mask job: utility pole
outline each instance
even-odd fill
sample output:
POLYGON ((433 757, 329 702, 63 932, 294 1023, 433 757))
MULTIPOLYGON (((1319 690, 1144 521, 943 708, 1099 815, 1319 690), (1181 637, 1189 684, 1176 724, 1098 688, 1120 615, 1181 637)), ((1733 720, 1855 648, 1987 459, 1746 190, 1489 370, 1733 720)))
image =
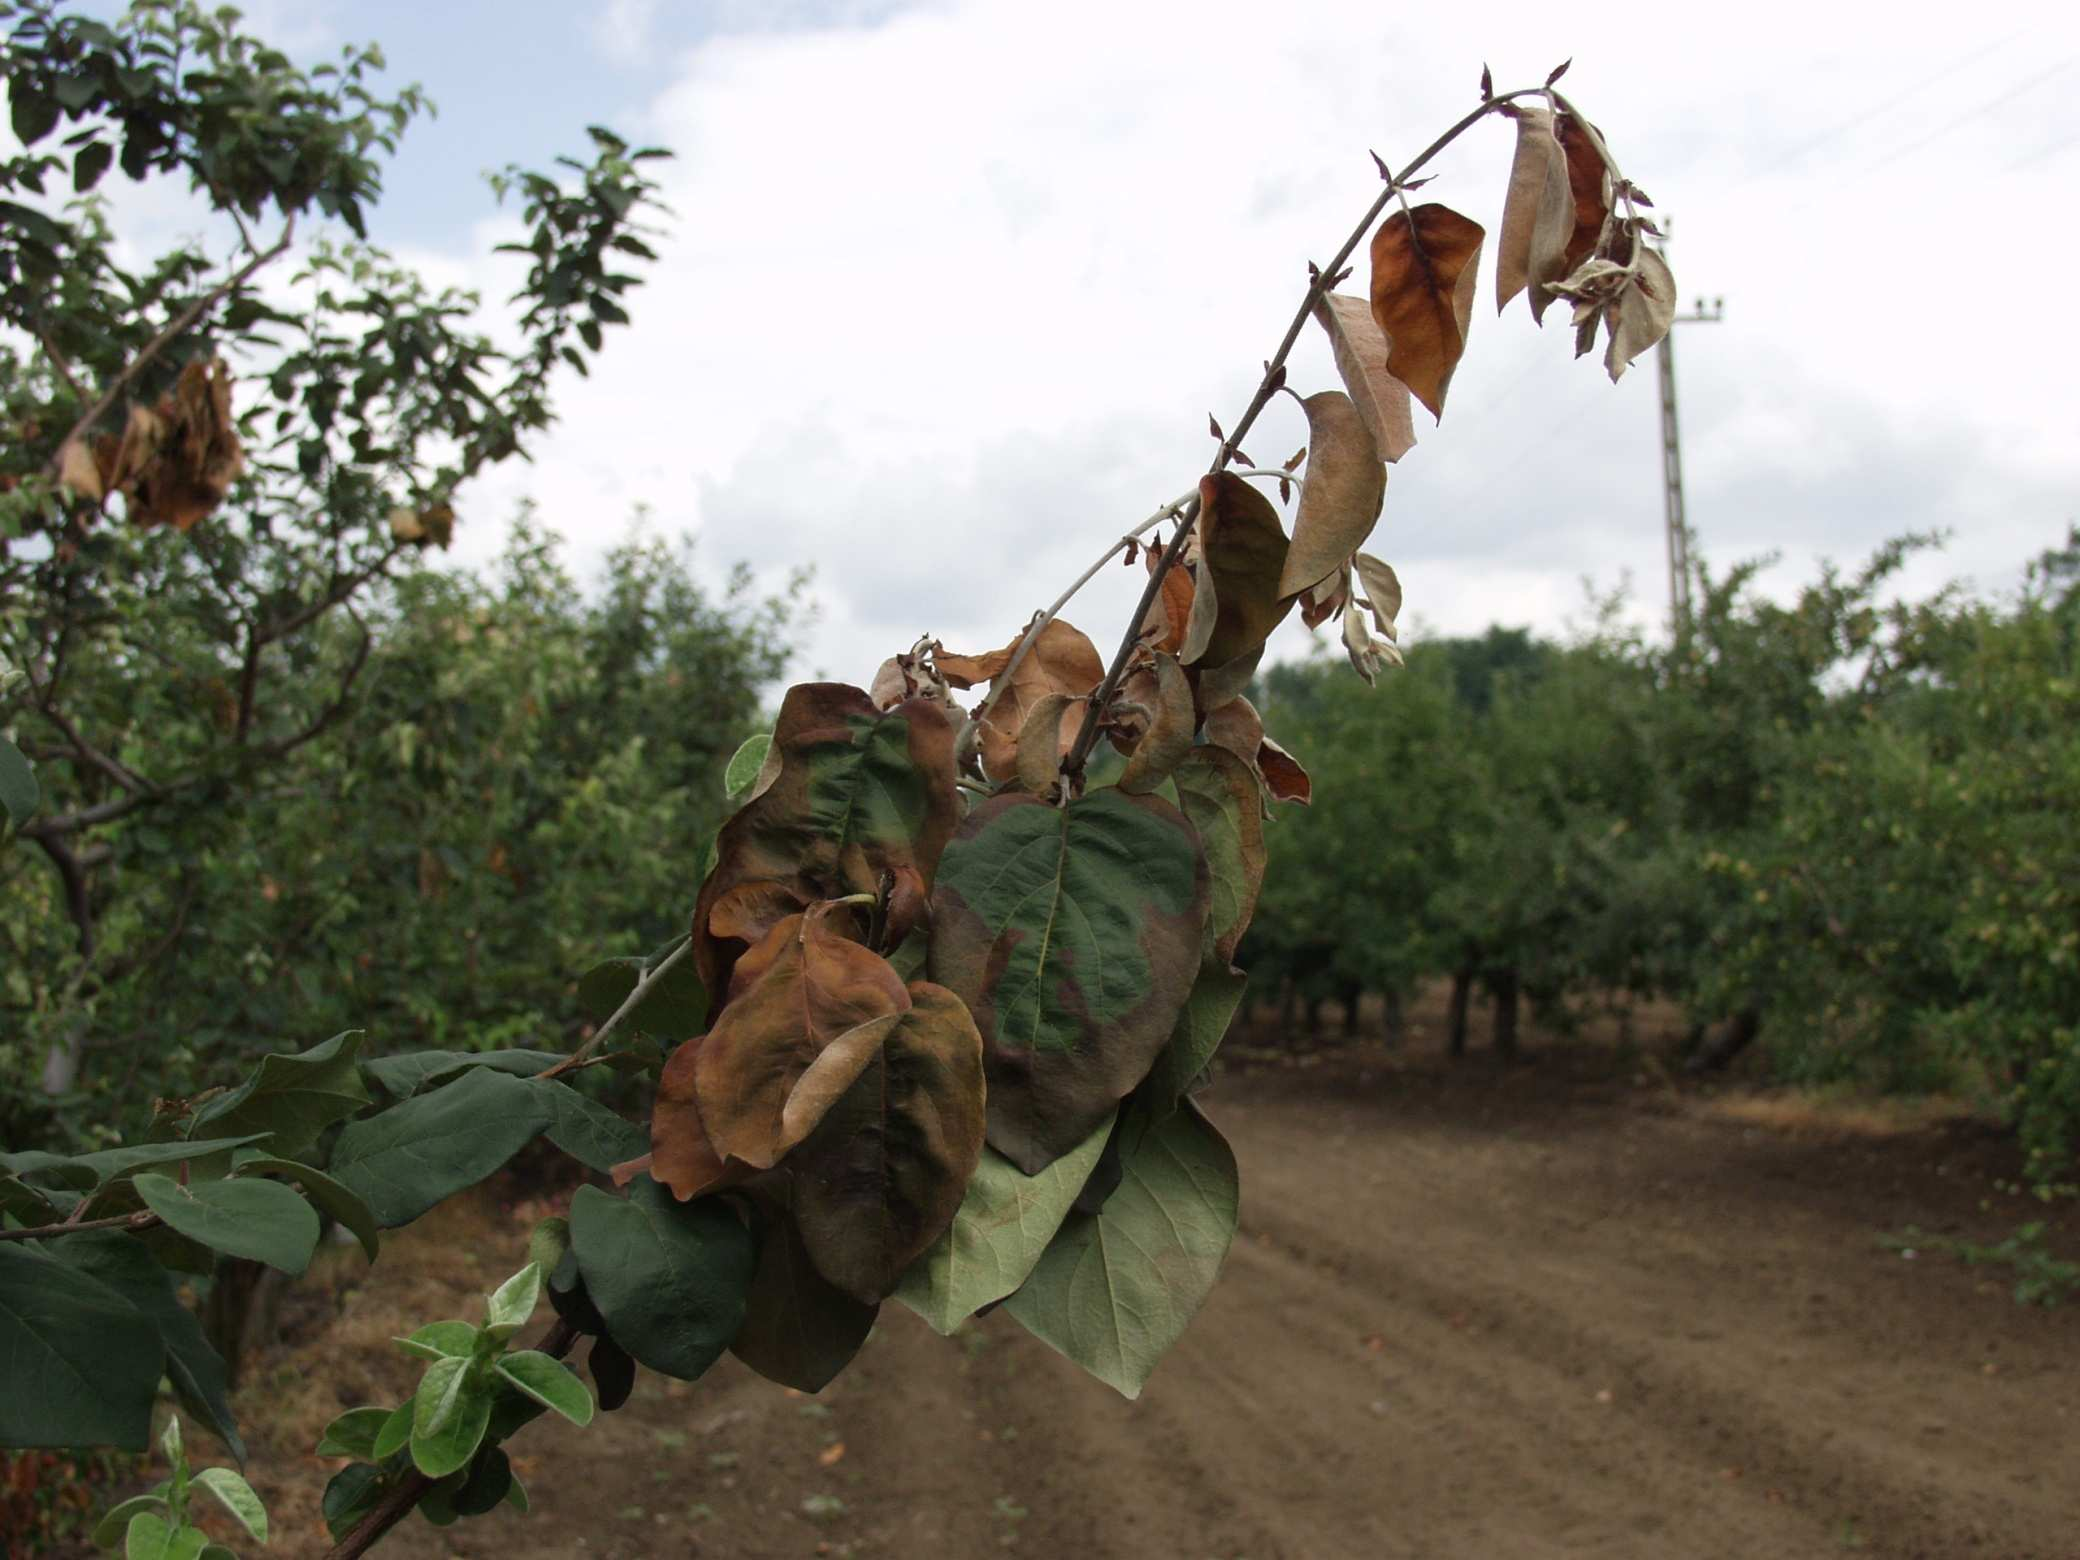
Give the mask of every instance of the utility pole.
MULTIPOLYGON (((1689 620, 1688 532, 1684 503, 1673 350, 1673 328, 1659 342, 1657 357, 1661 410, 1666 536, 1668 562, 1671 633, 1680 638, 1689 620)), ((1673 323, 1718 322, 1724 318, 1724 297, 1714 297, 1709 304, 1699 296, 1691 313, 1676 316, 1673 323)))

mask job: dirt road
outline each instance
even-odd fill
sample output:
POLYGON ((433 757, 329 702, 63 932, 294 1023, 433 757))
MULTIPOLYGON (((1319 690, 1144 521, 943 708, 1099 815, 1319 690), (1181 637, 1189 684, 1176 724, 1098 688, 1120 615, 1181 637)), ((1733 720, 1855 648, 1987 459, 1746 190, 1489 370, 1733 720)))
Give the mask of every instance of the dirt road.
POLYGON ((512 1560, 571 1557, 1025 1556, 1087 1560, 1299 1560, 1402 1556, 1991 1556, 2080 1557, 2080 1306, 2049 1312, 2011 1304, 2000 1272, 1882 1248, 1875 1236, 1907 1226, 1990 1239, 2013 1227, 2019 1204, 1982 1206, 2008 1150, 1966 1127, 1885 1139, 1762 1127, 1631 1077, 1546 1059, 1519 1069, 1400 1062, 1360 1047, 1306 1069, 1231 1070, 1209 1099, 1244 1168, 1244 1225, 1215 1298, 1136 1404, 1119 1400, 998 1314, 945 1341, 893 1304, 855 1366, 818 1400, 785 1394, 728 1361, 693 1388, 647 1380, 630 1406, 582 1433, 543 1423, 513 1445, 538 1506, 438 1532, 415 1519, 382 1553, 512 1560))

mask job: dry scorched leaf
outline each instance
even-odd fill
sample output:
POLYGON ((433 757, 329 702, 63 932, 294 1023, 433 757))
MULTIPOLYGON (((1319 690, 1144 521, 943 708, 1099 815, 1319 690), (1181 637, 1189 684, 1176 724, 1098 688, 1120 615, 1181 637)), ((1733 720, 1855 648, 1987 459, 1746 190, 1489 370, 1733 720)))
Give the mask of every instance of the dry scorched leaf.
POLYGON ((1371 244, 1371 310, 1389 344, 1388 368, 1439 419, 1449 382, 1465 348, 1479 253, 1486 232, 1480 225, 1439 203, 1430 203, 1390 215, 1377 229, 1371 244))
POLYGON ((1390 641, 1398 640, 1396 621, 1403 602, 1402 587, 1392 567, 1368 554, 1359 552, 1353 560, 1357 575, 1380 632, 1390 641))
POLYGON ((1350 565, 1347 561, 1344 566, 1306 592, 1300 602, 1302 621, 1311 630, 1341 611, 1350 593, 1350 565))
POLYGON ((1606 308, 1611 331, 1605 359, 1606 369, 1614 384, 1634 359, 1661 341, 1672 327, 1676 305, 1674 277, 1661 254, 1641 244, 1638 256, 1638 271, 1606 308))
POLYGON ((1307 806, 1311 800, 1311 780, 1302 766, 1272 739, 1265 737, 1257 757, 1257 767, 1274 799, 1280 801, 1295 801, 1307 806))
POLYGON ((1016 773, 1019 735, 1035 705, 1046 695, 1057 693, 1079 698, 1094 690, 1105 674, 1104 662, 1088 638, 1065 621, 1056 617, 1042 628, 1031 649, 1008 673, 1008 683, 1000 690, 994 685, 1005 676, 1025 632, 1021 631, 1004 648, 975 658, 936 651, 934 661, 941 674, 956 687, 966 688, 985 681, 992 683, 988 718, 981 723, 981 757, 985 771, 992 779, 1007 780, 1016 773))
POLYGON ((1555 134, 1552 112, 1544 108, 1512 106, 1503 110, 1517 121, 1518 136, 1498 246, 1496 282, 1498 314, 1525 287, 1543 288, 1567 274, 1567 247, 1575 229, 1576 209, 1570 181, 1568 159, 1555 134))
MULTIPOLYGON (((814 910, 781 922, 739 962, 730 999, 695 1053, 695 1086, 701 1122, 716 1153, 758 1170, 770 1169, 803 1140, 867 1066, 890 1026, 911 1001, 900 978, 880 955, 839 935, 828 912, 814 910)), ((664 1144, 653 1141, 653 1153, 661 1158, 664 1144)))
POLYGON ((694 957, 705 989, 721 994, 744 941, 711 924, 722 897, 748 883, 767 882, 805 904, 857 893, 880 893, 886 874, 910 867, 928 888, 940 854, 960 819, 953 758, 954 727, 944 707, 926 697, 907 701, 884 714, 860 688, 824 683, 791 687, 782 703, 767 760, 773 778, 727 822, 717 838, 717 866, 701 889, 693 923, 694 957))
POLYGON ((1042 695, 1032 707, 1019 734, 1014 766, 1017 782, 1032 794, 1046 796, 1056 788, 1060 774, 1060 761, 1073 744, 1082 727, 1086 702, 1058 692, 1042 695))
POLYGON ((1161 799, 1104 787, 1058 808, 1014 791, 978 805, 946 851, 933 897, 929 974, 965 1001, 984 1039, 988 1071, 989 1143, 1031 1175, 1081 1143, 1143 1076, 1167 1040, 1196 973, 1210 895, 1206 862, 1190 822, 1161 799))
POLYGON ((144 526, 167 524, 183 532, 215 510, 245 467, 245 458, 231 409, 229 370, 221 360, 197 358, 184 367, 172 391, 141 421, 142 408, 132 408, 131 422, 106 474, 105 489, 127 493, 131 521, 144 526))
POLYGON ((1314 316, 1328 334, 1338 372, 1371 433, 1382 460, 1395 462, 1417 443, 1408 386, 1388 372, 1389 345, 1366 300, 1349 294, 1329 293, 1318 302, 1314 316))
POLYGON ((1130 695, 1146 705, 1151 713, 1146 729, 1138 738, 1117 785, 1126 792, 1139 794, 1155 790, 1192 748, 1196 719, 1191 687, 1179 662, 1172 656, 1157 650, 1151 667, 1144 672, 1130 695))
POLYGON ((1219 666, 1237 660, 1262 646, 1293 604, 1278 593, 1289 544, 1272 504, 1246 480, 1229 472, 1201 478, 1197 528, 1201 543, 1201 559, 1191 614, 1178 659, 1185 665, 1219 666))
POLYGON ((983 1041, 967 1008, 953 992, 925 980, 909 985, 910 1007, 891 1022, 865 1068, 788 1160, 795 1177, 795 1215, 806 1249, 820 1272, 839 1288, 866 1303, 876 1303, 894 1289, 904 1270, 949 1228, 981 1156, 985 1129, 983 1041))
POLYGON ((1372 437, 1352 398, 1338 391, 1323 391, 1303 400, 1309 427, 1309 452, 1292 538, 1277 587, 1280 597, 1298 596, 1338 572, 1369 536, 1380 515, 1387 475, 1372 437))
MULTIPOLYGON (((1158 596, 1151 604, 1140 632, 1141 639, 1156 648, 1174 654, 1178 652, 1184 642, 1190 618, 1195 590, 1192 576, 1181 564, 1164 572, 1158 590, 1158 596)), ((1147 568, 1152 574, 1158 566, 1163 549, 1151 546, 1145 554, 1147 568)))
MULTIPOLYGON (((1564 249, 1560 270, 1562 277, 1573 273, 1595 251, 1610 212, 1607 168, 1594 135, 1575 117, 1561 113, 1554 122, 1554 134, 1566 158, 1573 211, 1572 228, 1564 249)), ((1543 314, 1554 295, 1549 289, 1534 282, 1529 292, 1534 319, 1542 323, 1543 314)))
POLYGON ((699 1111, 696 1083, 698 1052, 706 1036, 698 1036, 681 1044, 670 1057, 660 1077, 651 1120, 652 1153, 614 1168, 616 1184, 625 1184, 637 1174, 647 1172, 682 1201, 704 1192, 735 1184, 746 1173, 741 1165, 733 1171, 713 1145, 699 1111))

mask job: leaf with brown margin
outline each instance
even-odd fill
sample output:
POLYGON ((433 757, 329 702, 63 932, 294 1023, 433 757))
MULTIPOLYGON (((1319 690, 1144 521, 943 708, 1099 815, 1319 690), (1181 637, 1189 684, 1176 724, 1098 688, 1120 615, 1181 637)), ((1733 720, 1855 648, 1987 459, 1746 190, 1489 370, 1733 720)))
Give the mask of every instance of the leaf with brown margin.
POLYGON ((1518 135, 1498 245, 1496 285, 1498 314, 1527 285, 1541 290, 1567 274, 1566 251, 1575 227, 1576 208, 1570 181, 1568 158, 1556 138, 1552 111, 1541 107, 1511 105, 1502 110, 1516 120, 1518 135))
MULTIPOLYGON (((758 1169, 770 1169, 812 1131, 825 1113, 867 1066, 892 1020, 910 1003, 901 980, 880 955, 839 935, 821 907, 782 921, 739 962, 730 999, 701 1044, 694 1070, 699 1119, 715 1153, 758 1169)), ((653 1154, 662 1152, 663 1144, 653 1139, 653 1154)))
POLYGON ((761 1215, 758 1262, 746 1300, 744 1321, 730 1348, 742 1362, 768 1379, 801 1392, 815 1393, 837 1376, 856 1354, 872 1328, 879 1307, 863 1303, 833 1285, 814 1267, 792 1213, 790 1179, 784 1172, 753 1183, 753 1199, 761 1215))
POLYGON ((1156 650, 1144 699, 1152 711, 1148 727, 1137 741, 1118 782, 1119 788, 1133 794, 1154 791, 1192 748, 1196 720, 1192 692, 1184 671, 1174 656, 1156 650))
POLYGON ((1260 787, 1250 764, 1223 747, 1208 743, 1193 747, 1173 773, 1181 808, 1197 832, 1208 862, 1210 886, 1209 913, 1205 929, 1205 946, 1224 966, 1232 961, 1236 947, 1250 924, 1263 880, 1266 862, 1260 787))
POLYGON ((1315 316, 1329 336, 1337 370, 1366 424, 1382 459, 1392 464, 1416 444, 1409 387, 1388 371, 1389 343, 1373 315, 1369 301, 1349 294, 1329 293, 1316 304, 1315 316))
POLYGON ((1390 215, 1375 232, 1371 247, 1371 311, 1389 343, 1388 369, 1439 419, 1452 374, 1463 354, 1471 316, 1471 304, 1484 228, 1442 204, 1430 203, 1390 215))
POLYGON ((929 886, 937 859, 961 817, 953 761, 954 726, 945 707, 928 698, 913 699, 882 713, 864 691, 843 684, 817 683, 789 688, 782 704, 758 790, 719 831, 716 867, 702 886, 692 925, 695 965, 711 998, 727 991, 731 968, 748 940, 716 929, 712 916, 723 898, 747 883, 767 883, 807 904, 857 893, 880 894, 885 874, 909 867, 929 886))
POLYGON ((1196 971, 1210 894, 1206 861, 1190 822, 1168 802, 1107 786, 1057 808, 1024 793, 1005 793, 976 806, 947 850, 934 891, 930 974, 966 1002, 984 1039, 989 1076, 989 1142, 1031 1175, 1077 1145, 1142 1078, 1167 1040, 1196 971))
MULTIPOLYGON (((1140 633, 1141 638, 1156 648, 1175 654, 1183 644, 1194 600, 1195 589, 1191 574, 1182 566, 1169 569, 1162 575, 1157 597, 1151 604, 1140 633)), ((1145 555, 1149 572, 1154 573, 1161 555, 1161 549, 1151 546, 1145 555)))
POLYGON ((1309 427, 1309 452, 1293 533, 1277 587, 1280 597, 1298 596, 1337 572, 1371 533, 1379 517, 1386 484, 1386 472, 1370 432, 1352 399, 1340 391, 1324 391, 1303 399, 1309 427))
POLYGON ((826 1279, 863 1302, 876 1303, 895 1288, 905 1269, 951 1225, 983 1150, 986 1103, 982 1039, 967 1008, 954 992, 924 980, 908 987, 910 1007, 891 1022, 867 1066, 788 1160, 794 1175, 795 1216, 807 1251, 826 1279))
POLYGON ((966 688, 985 681, 991 683, 988 718, 981 723, 980 748, 984 770, 993 780, 1009 780, 1016 774, 1019 737, 1034 706, 1049 693, 1080 697, 1091 692, 1105 676, 1105 664, 1090 640, 1066 621, 1055 617, 1042 628, 1029 652, 1009 674, 1008 684, 999 692, 994 683, 1002 677, 1026 631, 1022 631, 1001 649, 976 658, 952 654, 935 647, 934 661, 941 674, 955 687, 966 688))
MULTIPOLYGON (((1606 165, 1594 137, 1577 118, 1563 113, 1555 118, 1554 133, 1567 162, 1574 221, 1563 252, 1561 276, 1571 274, 1594 252, 1609 214, 1606 165)), ((1554 295, 1544 287, 1534 284, 1529 292, 1534 319, 1542 323, 1543 314, 1554 295)))
POLYGON ((1293 801, 1305 805, 1311 803, 1311 780, 1304 768, 1272 739, 1265 737, 1257 757, 1257 766, 1272 797, 1279 801, 1293 801))
POLYGON ((1291 599, 1282 599, 1277 589, 1290 545, 1271 501, 1239 476, 1224 472, 1201 478, 1197 528, 1201 543, 1201 558, 1187 634, 1177 657, 1186 666, 1220 666, 1260 648, 1290 609, 1291 599))
POLYGON ((1032 707, 1019 734, 1014 764, 1016 783, 1036 795, 1048 795, 1059 783, 1061 761, 1083 726, 1085 700, 1062 693, 1042 694, 1032 707))
POLYGON ((1239 696, 1212 707, 1204 719, 1204 733, 1207 741, 1229 751, 1254 768, 1258 752, 1264 740, 1264 729, 1260 715, 1248 699, 1239 696))

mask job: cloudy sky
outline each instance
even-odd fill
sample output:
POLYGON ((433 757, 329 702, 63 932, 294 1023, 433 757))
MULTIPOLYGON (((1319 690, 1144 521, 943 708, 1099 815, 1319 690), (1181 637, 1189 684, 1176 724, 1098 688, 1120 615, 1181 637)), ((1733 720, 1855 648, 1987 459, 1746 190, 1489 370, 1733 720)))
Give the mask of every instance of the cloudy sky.
MULTIPOLYGON (((512 279, 487 252, 507 232, 476 171, 578 147, 588 121, 672 147, 664 254, 592 379, 563 386, 561 425, 532 468, 497 474, 467 504, 458 557, 493 557, 512 507, 531 496, 583 559, 623 533, 638 505, 662 533, 691 533, 715 578, 741 558, 775 581, 801 562, 818 571, 795 671, 864 680, 879 659, 926 630, 965 650, 1000 642, 1119 532, 1191 486, 1211 454, 1207 413, 1233 421, 1305 287, 1305 262, 1331 253, 1377 190, 1370 151, 1399 164, 1474 103, 1484 60, 1501 88, 1531 85, 1572 55, 1565 87, 1673 222, 1671 258, 1685 293, 1725 297, 1724 322, 1677 328, 1690 520, 1713 561, 1778 553, 1777 590, 1906 530, 1947 531, 1950 545, 1909 583, 1964 576, 1992 591, 2080 518, 2080 416, 2073 269, 2080 233, 2080 12, 2050 3, 1600 10, 1551 4, 1426 7, 995 0, 550 4, 534 0, 266 0, 248 16, 303 55, 374 37, 399 81, 421 81, 443 112, 408 138, 373 236, 442 276, 503 296, 512 279)), ((1411 621, 1428 632, 1476 631, 1494 620, 1558 633, 1581 611, 1585 576, 1607 588, 1632 579, 1639 620, 1659 624, 1665 598, 1655 371, 1647 359, 1614 388, 1594 359, 1575 362, 1561 313, 1540 333, 1519 300, 1503 318, 1482 305, 1443 421, 1394 470, 1374 549, 1401 569, 1411 621)), ((1455 145, 1426 192, 1495 228, 1514 132, 1497 120, 1455 145)), ((1109 646, 1139 581, 1117 570, 1067 614, 1109 646)), ((1247 443, 1268 464, 1305 442, 1289 401, 1247 443)), ((1325 347, 1309 330, 1292 368, 1302 391, 1335 383, 1325 347)), ((1297 624, 1275 644, 1303 654, 1297 624)))

